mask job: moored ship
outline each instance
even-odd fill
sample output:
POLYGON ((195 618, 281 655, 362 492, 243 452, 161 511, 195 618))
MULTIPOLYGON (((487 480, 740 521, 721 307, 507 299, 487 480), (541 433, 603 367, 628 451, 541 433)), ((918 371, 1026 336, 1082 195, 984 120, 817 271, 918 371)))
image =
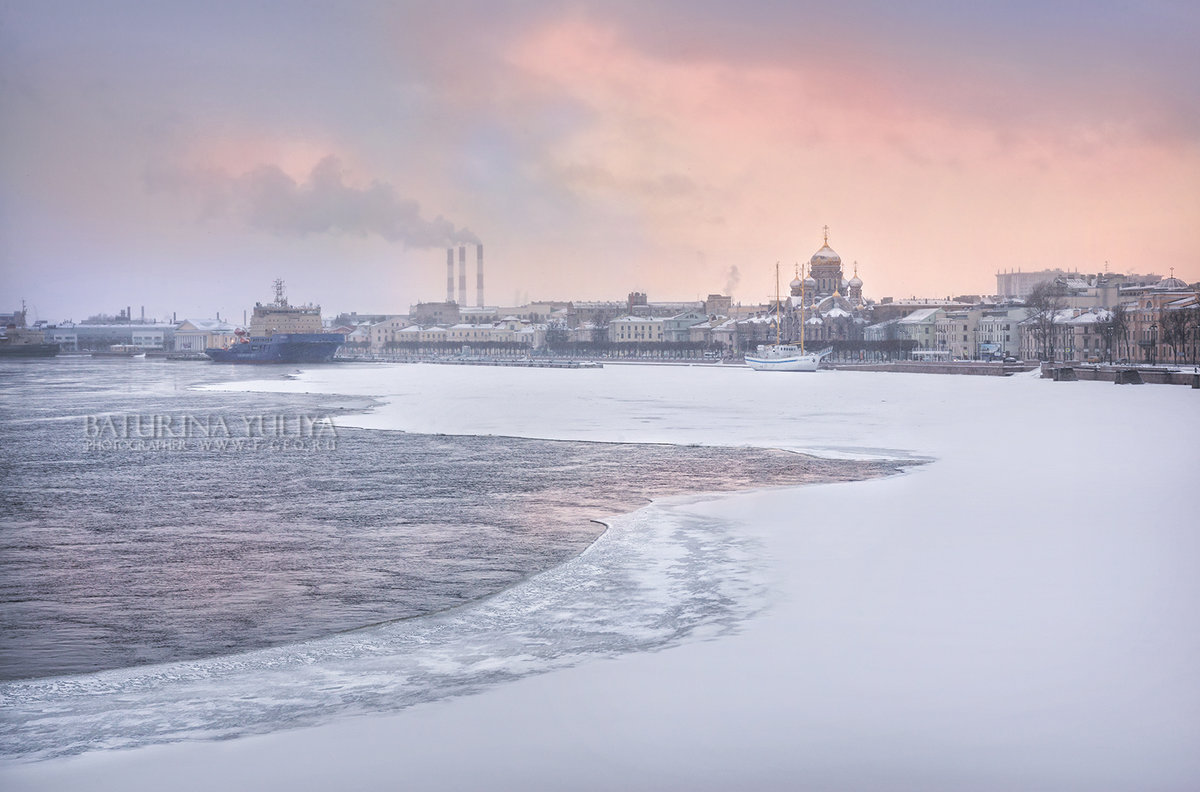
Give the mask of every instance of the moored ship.
MULTIPOLYGON (((823 357, 832 352, 832 347, 816 352, 806 352, 804 344, 804 326, 801 322, 799 344, 783 344, 780 337, 783 315, 779 290, 779 263, 776 267, 776 311, 775 315, 776 343, 769 345, 758 345, 755 353, 747 353, 744 359, 748 366, 757 371, 817 371, 823 357)), ((803 286, 801 286, 801 300, 803 304, 803 286)))
POLYGON ((60 350, 59 343, 45 343, 44 334, 41 330, 30 329, 25 326, 25 308, 22 302, 22 310, 12 314, 12 319, 7 322, 0 334, 0 358, 43 358, 56 356, 60 350))
POLYGON ((323 333, 319 305, 291 306, 284 295, 284 282, 277 279, 275 283, 275 302, 265 305, 257 302, 254 310, 249 331, 240 330, 235 334, 236 340, 229 348, 205 348, 205 354, 214 361, 233 363, 315 363, 328 362, 345 340, 343 334, 323 333))
POLYGON ((781 344, 759 345, 756 352, 746 354, 745 361, 752 369, 760 371, 817 371, 823 356, 829 353, 831 348, 817 352, 805 352, 799 345, 781 344))

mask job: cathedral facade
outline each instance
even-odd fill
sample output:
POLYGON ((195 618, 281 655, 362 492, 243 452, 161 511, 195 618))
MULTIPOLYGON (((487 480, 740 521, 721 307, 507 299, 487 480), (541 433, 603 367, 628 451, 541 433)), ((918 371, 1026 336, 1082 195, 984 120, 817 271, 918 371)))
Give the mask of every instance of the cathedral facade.
POLYGON ((790 286, 790 296, 785 309, 784 323, 793 341, 800 341, 802 326, 805 346, 832 341, 862 340, 864 328, 870 323, 869 316, 871 307, 862 296, 863 281, 858 277, 856 264, 853 276, 847 280, 844 276, 842 258, 829 246, 827 226, 823 244, 810 258, 806 273, 798 271, 790 286))

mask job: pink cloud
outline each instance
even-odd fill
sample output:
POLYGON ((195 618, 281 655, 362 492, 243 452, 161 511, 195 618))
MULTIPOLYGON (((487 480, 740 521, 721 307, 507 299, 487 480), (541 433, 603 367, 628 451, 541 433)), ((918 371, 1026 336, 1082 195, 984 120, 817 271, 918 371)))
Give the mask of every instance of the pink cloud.
POLYGON ((695 267, 695 250, 705 251, 715 273, 730 263, 767 265, 780 258, 805 258, 819 243, 818 228, 830 222, 847 258, 858 258, 879 287, 892 291, 989 290, 997 268, 1058 266, 1099 269, 1107 258, 1120 268, 1143 270, 1179 265, 1198 240, 1185 214, 1199 209, 1200 155, 1141 135, 1132 120, 1097 124, 1042 117, 1018 117, 1001 124, 952 100, 962 92, 956 74, 946 74, 948 102, 932 103, 938 87, 929 85, 920 99, 892 88, 898 83, 877 64, 791 60, 781 63, 748 65, 699 56, 667 60, 633 47, 616 28, 577 17, 536 28, 509 51, 509 64, 542 96, 581 104, 591 120, 544 152, 543 172, 571 192, 598 205, 624 207, 643 224, 654 260, 664 269, 654 286, 668 290, 695 267), (1129 228, 1156 228, 1155 261, 1141 259, 1146 243, 1129 237, 1129 228))

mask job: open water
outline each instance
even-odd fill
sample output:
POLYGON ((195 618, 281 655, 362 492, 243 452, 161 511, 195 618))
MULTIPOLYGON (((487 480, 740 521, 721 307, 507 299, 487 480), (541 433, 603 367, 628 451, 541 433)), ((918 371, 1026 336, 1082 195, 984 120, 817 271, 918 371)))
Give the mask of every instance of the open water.
POLYGON ((338 415, 371 407, 365 398, 218 392, 193 389, 206 383, 291 375, 292 368, 245 368, 150 359, 59 358, 51 361, 0 361, 0 680, 30 679, 217 656, 297 642, 448 609, 486 597, 579 554, 604 530, 595 520, 637 508, 650 499, 675 494, 859 477, 886 470, 870 463, 832 462, 772 451, 441 436, 339 428, 338 415))

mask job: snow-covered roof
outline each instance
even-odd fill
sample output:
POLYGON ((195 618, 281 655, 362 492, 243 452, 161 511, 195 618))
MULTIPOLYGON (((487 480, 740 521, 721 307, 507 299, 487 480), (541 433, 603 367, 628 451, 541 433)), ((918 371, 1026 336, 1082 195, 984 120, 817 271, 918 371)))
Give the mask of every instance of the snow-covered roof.
POLYGON ((852 316, 851 314, 838 306, 836 306, 825 313, 825 318, 839 318, 852 316))
POLYGON ((223 320, 211 319, 186 319, 179 324, 191 324, 196 330, 204 332, 232 332, 234 328, 231 324, 223 320))
POLYGON ((900 319, 900 323, 906 324, 919 323, 929 321, 941 308, 928 308, 917 310, 900 319))
POLYGON ((610 323, 661 323, 665 320, 661 318, 654 318, 630 316, 623 316, 611 320, 610 323))
POLYGON ((403 316, 391 316, 372 324, 368 322, 363 322, 359 323, 359 326, 366 326, 377 327, 394 326, 399 323, 405 324, 409 323, 407 317, 403 316))

